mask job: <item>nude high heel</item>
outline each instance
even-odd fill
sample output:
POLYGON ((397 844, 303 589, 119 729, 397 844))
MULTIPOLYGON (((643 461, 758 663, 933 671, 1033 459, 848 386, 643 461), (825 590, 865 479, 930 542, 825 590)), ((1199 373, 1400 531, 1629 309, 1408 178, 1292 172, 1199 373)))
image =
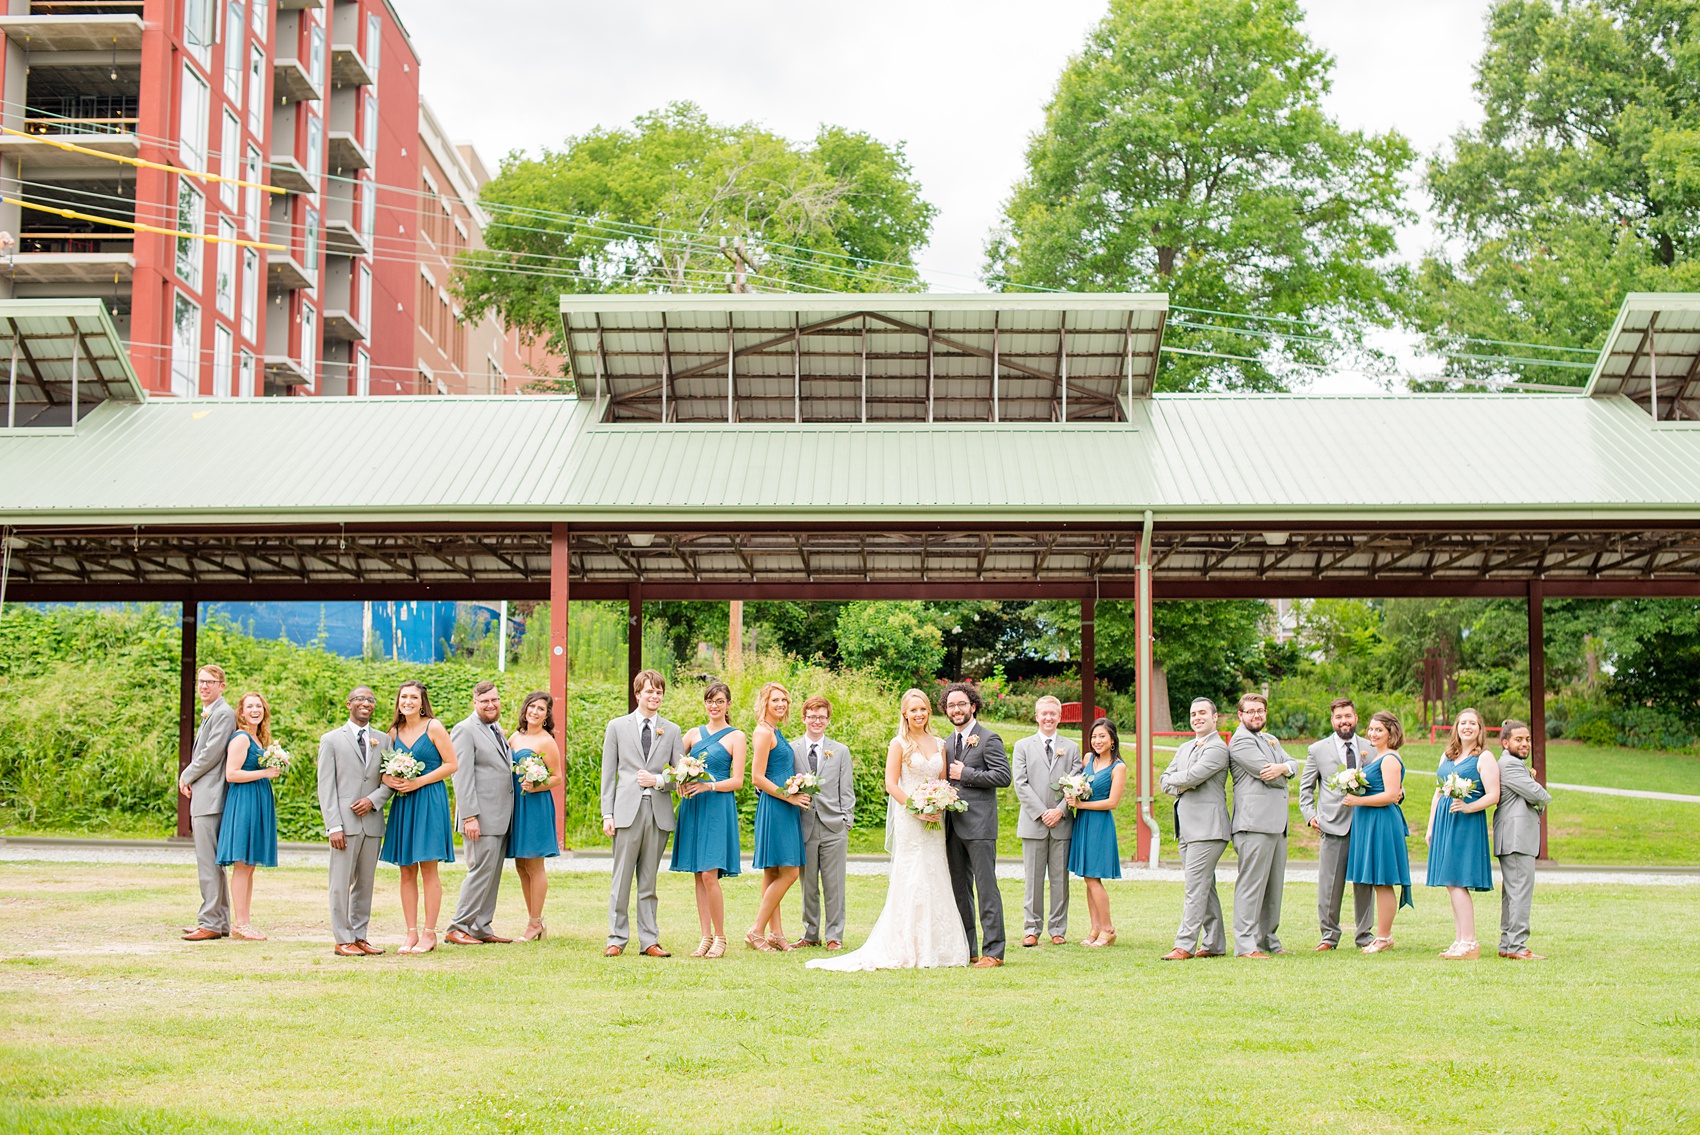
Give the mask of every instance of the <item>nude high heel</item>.
POLYGON ((522 935, 521 941, 543 941, 546 937, 546 927, 542 919, 529 919, 526 930, 522 935))
POLYGON ((745 934, 746 945, 760 952, 775 952, 775 948, 767 938, 753 930, 745 934))
POLYGON ((254 930, 250 925, 232 925, 230 932, 232 938, 248 941, 262 941, 267 940, 264 934, 254 930))
POLYGON ((435 928, 421 928, 421 944, 412 951, 416 954, 426 954, 436 950, 438 943, 435 928), (429 945, 425 944, 428 935, 429 945))
POLYGON ((723 957, 728 947, 728 939, 719 935, 711 937, 711 946, 703 955, 705 959, 715 959, 723 957))
POLYGON ((691 952, 689 956, 695 958, 704 958, 715 940, 712 935, 706 935, 701 938, 698 946, 691 952))

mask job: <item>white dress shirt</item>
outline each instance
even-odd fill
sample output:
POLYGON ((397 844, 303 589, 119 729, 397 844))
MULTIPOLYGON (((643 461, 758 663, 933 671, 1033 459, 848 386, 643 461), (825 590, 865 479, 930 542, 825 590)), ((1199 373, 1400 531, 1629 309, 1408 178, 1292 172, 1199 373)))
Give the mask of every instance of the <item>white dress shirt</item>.
MULTIPOLYGON (((359 726, 350 719, 345 723, 354 741, 357 752, 361 751, 360 745, 363 737, 365 742, 365 752, 369 760, 372 751, 371 726, 359 726)), ((334 827, 327 829, 327 835, 339 833, 345 829, 339 824, 334 827)))
MULTIPOLYGON (((640 708, 632 713, 632 718, 637 725, 641 748, 641 739, 644 721, 649 721, 651 732, 651 741, 652 749, 657 737, 657 727, 655 723, 659 713, 646 716, 640 708)), ((652 788, 642 788, 641 796, 653 796, 652 788)))

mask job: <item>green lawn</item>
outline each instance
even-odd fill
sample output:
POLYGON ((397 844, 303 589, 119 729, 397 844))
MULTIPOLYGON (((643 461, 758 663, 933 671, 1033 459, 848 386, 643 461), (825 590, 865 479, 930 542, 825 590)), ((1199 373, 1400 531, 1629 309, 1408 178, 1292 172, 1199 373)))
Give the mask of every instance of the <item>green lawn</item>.
MULTIPOLYGON (((1109 950, 1014 948, 1004 970, 823 974, 803 970, 801 956, 735 951, 720 962, 599 957, 605 924, 606 876, 554 876, 548 944, 452 949, 427 958, 336 959, 327 949, 322 871, 264 872, 254 918, 273 941, 186 946, 174 934, 196 905, 190 869, 0 863, 0 1130, 52 1133, 257 1132, 1128 1132, 1686 1132, 1700 1124, 1700 948, 1682 929, 1700 917, 1700 889, 1548 886, 1537 892, 1534 943, 1551 962, 1444 964, 1433 956, 1452 936, 1443 901, 1422 888, 1395 928, 1399 947, 1387 955, 1311 954, 1314 892, 1301 885, 1287 889, 1287 958, 1160 963, 1179 910, 1176 884, 1111 884, 1121 943, 1109 950)), ((671 877, 661 884, 664 942, 688 950, 696 928, 686 884, 671 877)), ((851 879, 851 941, 860 942, 884 897, 884 878, 851 879)), ((383 872, 374 938, 392 947, 400 929, 392 871, 383 872)), ((755 882, 746 876, 727 884, 735 926, 754 909, 755 882)), ((1478 898, 1481 937, 1490 941, 1498 925, 1496 896, 1478 898)), ((518 895, 509 878, 497 927, 517 929, 518 895)), ((1005 909, 1019 910, 1019 884, 1005 882, 1005 909)))

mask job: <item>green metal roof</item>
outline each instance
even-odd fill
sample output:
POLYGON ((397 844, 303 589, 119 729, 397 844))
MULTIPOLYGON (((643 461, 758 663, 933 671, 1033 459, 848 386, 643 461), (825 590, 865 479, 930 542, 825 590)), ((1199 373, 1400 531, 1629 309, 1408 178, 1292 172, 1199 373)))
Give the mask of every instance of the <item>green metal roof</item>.
POLYGON ((145 398, 131 364, 127 348, 101 299, 0 299, 0 350, 8 356, 0 359, 0 431, 12 428, 35 431, 45 428, 68 428, 94 405, 108 401, 140 402, 145 398))
POLYGON ((1630 293, 1626 298, 1603 347, 1586 390, 1590 396, 1624 395, 1661 422, 1700 423, 1700 293, 1630 293))

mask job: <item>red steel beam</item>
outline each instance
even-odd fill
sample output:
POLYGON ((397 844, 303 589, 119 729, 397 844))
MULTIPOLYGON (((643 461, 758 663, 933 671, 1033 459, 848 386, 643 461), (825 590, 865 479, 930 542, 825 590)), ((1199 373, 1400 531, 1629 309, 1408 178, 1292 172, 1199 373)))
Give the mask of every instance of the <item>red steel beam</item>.
MULTIPOLYGON (((195 709, 197 700, 196 679, 197 670, 198 604, 194 597, 181 600, 181 613, 179 735, 178 741, 180 774, 190 764, 197 725, 195 709)), ((180 838, 191 838, 192 832, 188 798, 178 791, 176 795, 176 835, 180 838)))
MULTIPOLYGON (((556 730, 555 739, 564 764, 566 758, 569 717, 568 683, 569 677, 569 532, 566 523, 551 526, 551 568, 549 584, 550 622, 549 688, 554 703, 556 730)), ((558 842, 564 847, 564 780, 552 792, 555 810, 558 842)))

